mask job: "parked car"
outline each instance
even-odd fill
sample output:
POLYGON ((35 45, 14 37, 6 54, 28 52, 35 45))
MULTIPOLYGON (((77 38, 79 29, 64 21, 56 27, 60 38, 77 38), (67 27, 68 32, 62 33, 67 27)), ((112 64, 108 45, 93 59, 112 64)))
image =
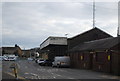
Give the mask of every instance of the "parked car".
POLYGON ((6 61, 8 60, 8 57, 7 56, 3 56, 3 60, 6 61))
POLYGON ((28 58, 29 61, 33 61, 33 58, 28 58))
POLYGON ((70 57, 68 56, 58 56, 56 57, 55 57, 53 62, 52 63, 52 67, 69 67, 70 65, 70 57))
POLYGON ((0 61, 4 60, 3 59, 3 56, 0 56, 0 61))
POLYGON ((47 59, 48 60, 43 60, 45 61, 41 63, 41 65, 46 66, 52 66, 52 61, 47 59))
POLYGON ((39 60, 44 60, 42 58, 38 58, 34 60, 36 61, 34 62, 38 63, 39 60))
POLYGON ((40 65, 42 65, 45 60, 43 59, 39 59, 41 60, 37 60, 37 63, 40 65))
POLYGON ((35 59, 35 63, 37 63, 37 60, 39 59, 35 59))
POLYGON ((4 55, 3 58, 3 60, 8 61, 13 61, 17 60, 17 57, 19 56, 11 55, 6 55, 8 56, 4 55))
POLYGON ((7 58, 9 61, 14 61, 18 58, 14 57, 11 56, 7 58))

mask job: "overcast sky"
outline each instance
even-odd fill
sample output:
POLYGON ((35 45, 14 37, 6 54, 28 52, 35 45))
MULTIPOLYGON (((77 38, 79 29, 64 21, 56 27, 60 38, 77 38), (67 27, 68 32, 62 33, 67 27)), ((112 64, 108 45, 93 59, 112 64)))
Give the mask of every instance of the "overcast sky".
MULTIPOLYGON (((52 36, 65 36, 66 32, 68 35, 68 37, 72 37, 88 30, 92 29, 92 4, 94 3, 90 2, 4 2, 0 5, 2 5, 2 22, 1 21, 2 25, 2 46, 13 46, 16 44, 17 44, 22 48, 30 48, 39 47, 39 46, 47 37, 52 36)), ((96 2, 96 27, 97 27, 108 33, 113 36, 116 36, 117 34, 118 20, 118 3, 116 2, 96 2)))

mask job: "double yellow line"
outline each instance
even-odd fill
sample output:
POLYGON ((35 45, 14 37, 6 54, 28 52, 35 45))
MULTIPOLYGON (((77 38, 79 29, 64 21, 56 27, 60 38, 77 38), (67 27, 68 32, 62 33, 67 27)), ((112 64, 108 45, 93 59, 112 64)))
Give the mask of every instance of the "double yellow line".
MULTIPOLYGON (((23 77, 18 76, 18 79, 22 79, 24 81, 31 81, 29 80, 28 80, 23 77)), ((4 72, 6 73, 14 77, 16 76, 14 74, 9 72, 4 72)))

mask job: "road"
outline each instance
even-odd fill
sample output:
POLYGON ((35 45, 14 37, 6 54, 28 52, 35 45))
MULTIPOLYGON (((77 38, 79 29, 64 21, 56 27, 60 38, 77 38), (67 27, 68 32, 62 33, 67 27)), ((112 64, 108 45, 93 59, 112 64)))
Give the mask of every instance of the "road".
POLYGON ((0 61, 0 80, 2 80, 2 61, 0 61))
POLYGON ((9 77, 5 76, 4 77, 4 73, 5 73, 14 77, 14 74, 11 68, 9 68, 12 63, 17 63, 18 67, 18 78, 21 79, 120 79, 120 77, 111 75, 105 73, 92 71, 90 70, 82 70, 78 69, 64 68, 54 68, 46 66, 40 66, 33 61, 23 60, 19 60, 15 62, 13 61, 3 61, 3 65, 2 63, 3 69, 3 74, 2 78, 5 79, 10 79, 9 77))

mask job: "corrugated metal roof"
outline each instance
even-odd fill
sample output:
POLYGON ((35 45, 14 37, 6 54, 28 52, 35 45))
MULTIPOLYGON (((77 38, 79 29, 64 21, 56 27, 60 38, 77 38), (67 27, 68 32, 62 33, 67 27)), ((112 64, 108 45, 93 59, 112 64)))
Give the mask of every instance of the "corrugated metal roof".
POLYGON ((83 43, 78 45, 70 50, 69 52, 72 51, 86 51, 84 50, 88 51, 86 50, 92 50, 103 49, 107 49, 111 48, 120 43, 120 37, 111 37, 109 38, 108 38, 97 40, 86 42, 83 43))

